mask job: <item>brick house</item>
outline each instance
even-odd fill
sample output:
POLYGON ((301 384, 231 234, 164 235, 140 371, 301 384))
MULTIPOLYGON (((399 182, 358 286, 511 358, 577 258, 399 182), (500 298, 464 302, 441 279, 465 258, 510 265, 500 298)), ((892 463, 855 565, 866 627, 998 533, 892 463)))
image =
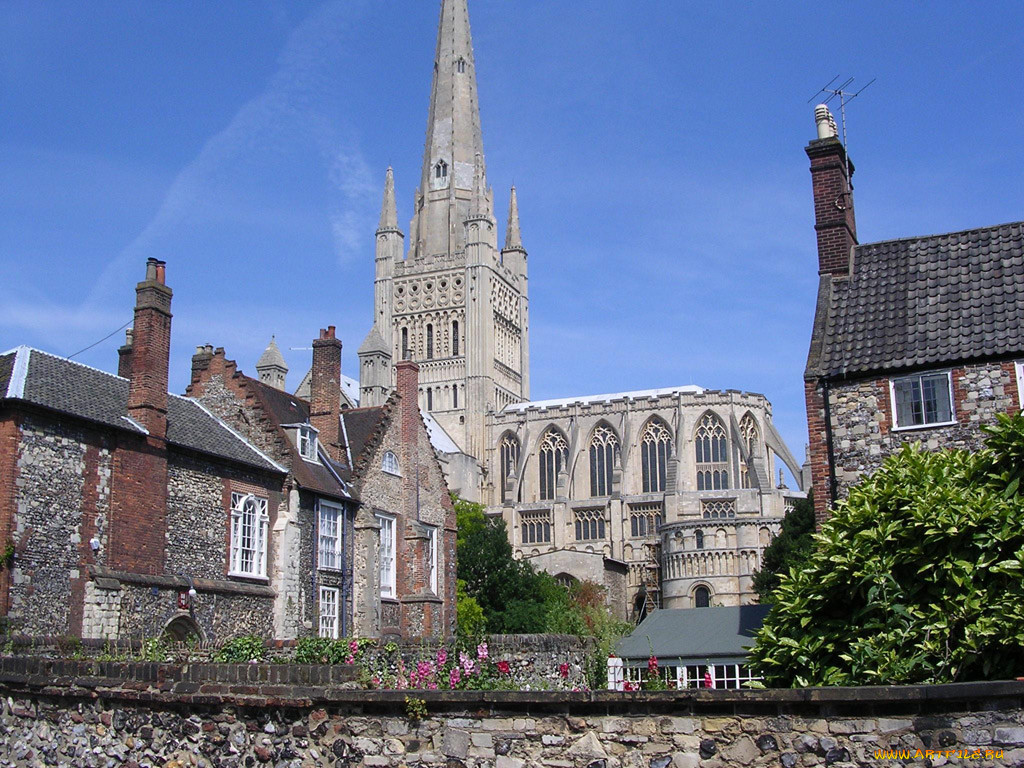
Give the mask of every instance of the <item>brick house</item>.
POLYGON ((331 325, 313 341, 312 371, 302 380, 309 399, 284 391, 284 377, 264 377, 267 367, 281 367, 275 360, 260 359, 260 380, 242 374, 224 352, 209 345, 198 348, 192 362, 192 380, 187 392, 289 470, 275 532, 282 565, 272 580, 280 598, 275 615, 276 636, 288 638, 311 633, 334 637, 349 634, 368 636, 447 636, 454 632, 455 612, 454 565, 455 519, 443 476, 417 405, 418 369, 414 363, 399 363, 399 388, 379 407, 342 409, 341 343, 331 325))
POLYGON ((865 244, 857 241, 851 182, 853 170, 826 106, 817 107, 818 138, 807 146, 813 185, 820 282, 810 348, 804 377, 815 509, 819 525, 831 504, 906 442, 920 442, 930 449, 951 448, 977 449, 984 443, 980 426, 992 422, 996 414, 1019 411, 1024 348, 1024 223, 1019 222, 959 232, 865 244))
POLYGON ((0 572, 0 614, 10 620, 12 631, 33 636, 154 637, 164 632, 214 639, 249 633, 272 637, 275 594, 266 577, 277 566, 268 535, 277 523, 284 469, 194 400, 167 393, 172 291, 165 285, 163 261, 148 260, 145 281, 138 283, 132 343, 120 350, 119 377, 24 346, 0 356, 0 545, 14 548, 0 572))

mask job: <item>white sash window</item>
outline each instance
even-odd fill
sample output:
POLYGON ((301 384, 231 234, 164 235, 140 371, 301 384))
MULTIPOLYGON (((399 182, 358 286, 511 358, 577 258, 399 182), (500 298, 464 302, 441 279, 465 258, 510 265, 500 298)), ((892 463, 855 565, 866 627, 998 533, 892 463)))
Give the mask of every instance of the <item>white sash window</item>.
POLYGON ((389 516, 377 515, 380 526, 379 556, 381 597, 395 597, 396 567, 395 555, 396 543, 395 518, 389 516))
POLYGON ((266 577, 267 544, 269 520, 267 499, 248 494, 233 493, 231 495, 231 536, 230 575, 266 577))

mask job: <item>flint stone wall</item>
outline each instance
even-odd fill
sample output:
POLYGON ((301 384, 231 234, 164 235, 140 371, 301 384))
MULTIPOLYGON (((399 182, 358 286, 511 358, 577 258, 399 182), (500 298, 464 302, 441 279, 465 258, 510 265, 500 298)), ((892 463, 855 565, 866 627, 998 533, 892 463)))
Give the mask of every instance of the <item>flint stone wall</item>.
POLYGON ((1000 766, 1024 766, 1024 682, 976 683, 930 686, 754 691, 682 691, 628 694, 609 692, 417 692, 345 690, 344 668, 261 665, 175 665, 63 662, 17 657, 0 660, 0 765, 153 766, 442 766, 446 768, 651 768, 846 767, 884 764, 1000 766), (410 718, 406 695, 424 700, 424 719, 410 718), (909 750, 906 760, 878 758, 875 750, 909 750))

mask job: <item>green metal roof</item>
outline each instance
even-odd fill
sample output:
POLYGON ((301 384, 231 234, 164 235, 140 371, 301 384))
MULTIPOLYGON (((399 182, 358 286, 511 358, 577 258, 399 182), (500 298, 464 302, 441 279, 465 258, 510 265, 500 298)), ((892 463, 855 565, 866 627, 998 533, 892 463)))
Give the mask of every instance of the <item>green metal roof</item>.
POLYGON ((766 605, 747 605, 684 609, 665 609, 653 611, 630 635, 618 642, 616 652, 626 663, 646 661, 653 652, 663 666, 707 663, 730 664, 745 663, 748 649, 753 643, 753 637, 760 628, 771 607, 766 605))

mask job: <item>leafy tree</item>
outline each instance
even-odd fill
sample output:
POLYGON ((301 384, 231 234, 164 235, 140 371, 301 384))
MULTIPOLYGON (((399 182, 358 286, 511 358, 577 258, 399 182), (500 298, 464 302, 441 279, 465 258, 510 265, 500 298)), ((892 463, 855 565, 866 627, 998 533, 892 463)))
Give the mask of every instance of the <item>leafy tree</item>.
POLYGON ((483 610, 476 599, 468 595, 466 591, 466 582, 458 578, 456 583, 457 611, 457 631, 460 636, 475 637, 484 633, 486 626, 486 621, 483 610))
POLYGON ((764 551, 762 559, 762 568, 754 574, 753 584, 761 603, 773 603, 773 594, 779 583, 781 575, 789 572, 790 568, 800 568, 807 559, 812 549, 815 520, 812 494, 808 494, 808 498, 796 500, 791 510, 784 518, 779 535, 774 539, 764 551))
POLYGON ((930 453, 909 445, 856 487, 826 521, 803 568, 784 574, 774 594, 775 602, 751 652, 751 662, 770 685, 839 685, 947 682, 978 679, 1007 679, 1024 674, 1024 497, 1019 486, 1024 466, 1024 416, 1002 417, 988 431, 988 449, 975 452, 956 450, 930 453))

